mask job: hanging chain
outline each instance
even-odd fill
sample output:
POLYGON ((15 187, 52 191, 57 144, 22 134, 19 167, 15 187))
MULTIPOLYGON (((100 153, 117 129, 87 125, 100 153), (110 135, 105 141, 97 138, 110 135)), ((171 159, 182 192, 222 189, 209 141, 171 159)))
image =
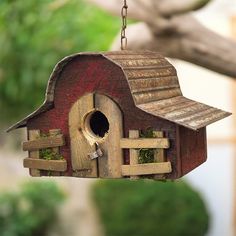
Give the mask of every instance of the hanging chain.
POLYGON ((127 0, 124 0, 124 4, 121 10, 122 23, 121 34, 121 50, 125 50, 127 47, 127 39, 126 35, 127 21, 127 15, 128 9, 127 0))

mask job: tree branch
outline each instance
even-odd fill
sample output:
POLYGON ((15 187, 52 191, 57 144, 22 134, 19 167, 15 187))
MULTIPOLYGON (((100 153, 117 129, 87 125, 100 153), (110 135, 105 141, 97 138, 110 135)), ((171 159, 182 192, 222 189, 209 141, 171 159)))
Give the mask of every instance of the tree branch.
MULTIPOLYGON (((127 30, 128 44, 128 49, 133 50, 154 50, 159 52, 168 57, 181 59, 206 68, 225 75, 236 78, 236 44, 233 40, 227 39, 209 30, 196 21, 192 16, 187 15, 185 16, 179 16, 172 19, 172 26, 176 30, 171 32, 171 36, 167 33, 155 35, 151 27, 144 23, 139 23, 129 26, 127 30)), ((112 50, 118 50, 120 47, 120 41, 117 37, 112 46, 112 50)))
POLYGON ((160 8, 161 15, 165 16, 172 16, 174 15, 186 13, 192 11, 198 10, 200 9, 209 3, 211 0, 170 0, 162 0, 161 2, 159 1, 155 1, 156 5, 159 5, 156 7, 160 8))
MULTIPOLYGON (((161 16, 164 17, 169 17, 174 15, 181 14, 197 10, 203 7, 208 4, 212 0, 155 0, 129 0, 128 3, 129 11, 128 9, 129 14, 129 18, 136 20, 144 21, 146 22, 149 18, 149 21, 161 16)), ((120 16, 120 10, 122 6, 122 0, 111 0, 107 1, 101 0, 90 0, 88 1, 104 9, 114 15, 120 16)))
MULTIPOLYGON (((153 10, 153 6, 149 3, 152 3, 152 0, 129 0, 128 3, 128 15, 129 19, 139 20, 140 21, 151 22, 151 21, 156 13, 153 10), (147 14, 147 12, 152 12, 152 14, 147 14)), ((123 3, 121 0, 110 0, 106 1, 102 0, 87 0, 90 2, 116 16, 120 16, 123 3)))
MULTIPOLYGON (((194 10, 208 3, 210 0, 148 0, 129 0, 129 17, 138 20, 144 21, 146 23, 139 23, 128 27, 127 31, 128 43, 128 48, 134 50, 147 49, 161 52, 165 56, 181 59, 209 69, 219 73, 227 75, 236 78, 236 43, 232 40, 223 37, 213 32, 202 25, 190 14, 178 14, 189 9, 194 10), (142 1, 142 7, 139 5, 142 1), (169 2, 169 8, 167 7, 169 2)), ((120 14, 120 10, 121 4, 120 0, 111 0, 107 1, 99 0, 90 0, 104 7, 110 12, 114 14, 120 14)), ((120 49, 120 39, 117 39, 113 45, 113 49, 120 49)))

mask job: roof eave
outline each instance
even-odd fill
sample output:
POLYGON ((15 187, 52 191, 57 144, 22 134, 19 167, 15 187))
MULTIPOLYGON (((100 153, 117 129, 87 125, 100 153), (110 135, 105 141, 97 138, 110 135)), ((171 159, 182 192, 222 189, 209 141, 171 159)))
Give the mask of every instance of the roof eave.
POLYGON ((28 121, 32 118, 44 112, 45 112, 50 109, 53 108, 53 104, 52 102, 48 102, 45 100, 43 104, 36 110, 27 116, 10 127, 5 131, 8 132, 9 132, 16 129, 26 127, 28 121))

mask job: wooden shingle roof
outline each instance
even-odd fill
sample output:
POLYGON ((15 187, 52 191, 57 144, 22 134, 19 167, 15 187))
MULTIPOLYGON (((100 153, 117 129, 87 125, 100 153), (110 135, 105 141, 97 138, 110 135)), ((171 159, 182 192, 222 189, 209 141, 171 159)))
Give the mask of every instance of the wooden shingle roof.
POLYGON ((8 131, 18 128, 26 126, 27 121, 43 112, 47 111, 53 107, 55 86, 60 73, 67 64, 76 57, 80 57, 84 55, 97 56, 101 56, 106 58, 116 64, 122 69, 130 87, 130 91, 132 95, 135 105, 143 111, 158 117, 162 118, 193 130, 197 130, 225 117, 229 116, 231 113, 226 112, 192 100, 185 98, 182 93, 180 87, 176 71, 174 67, 164 57, 157 53, 148 51, 137 52, 129 51, 120 51, 116 52, 94 53, 79 53, 65 58, 56 65, 50 77, 47 88, 45 100, 42 106, 40 107, 34 112, 8 129, 8 131))

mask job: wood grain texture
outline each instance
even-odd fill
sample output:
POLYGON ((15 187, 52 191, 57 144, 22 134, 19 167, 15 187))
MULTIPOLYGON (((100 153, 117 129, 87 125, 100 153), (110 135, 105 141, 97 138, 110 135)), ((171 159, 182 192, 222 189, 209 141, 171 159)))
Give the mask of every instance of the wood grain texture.
POLYGON ((63 172, 67 170, 67 162, 64 160, 45 160, 41 159, 25 158, 23 162, 24 167, 27 168, 42 170, 53 171, 59 171, 63 172))
MULTIPOLYGON (((176 144, 176 125, 173 123, 147 113, 136 107, 131 94, 130 91, 128 82, 124 75, 123 71, 120 67, 101 56, 88 56, 84 55, 82 56, 73 57, 62 69, 58 67, 52 78, 56 83, 54 94, 54 104, 51 109, 37 116, 30 119, 27 124, 27 129, 39 129, 46 134, 51 129, 60 128, 66 140, 66 145, 60 148, 61 155, 67 160, 68 165, 68 169, 66 173, 63 173, 67 176, 86 177, 83 170, 81 171, 73 171, 72 166, 70 141, 69 120, 69 116, 68 115, 72 107, 79 98, 89 93, 98 93, 110 97, 119 107, 123 116, 123 129, 124 133, 122 137, 129 137, 129 130, 145 130, 151 126, 154 130, 161 130, 166 134, 166 138, 170 140, 171 144, 170 148, 166 149, 166 160, 172 162, 174 167, 177 165, 176 144)), ((173 172, 168 174, 168 178, 174 179, 180 169, 176 168, 173 168, 173 172)), ((125 149, 123 151, 125 164, 129 164, 129 151, 125 149)), ((136 54, 132 58, 140 58, 141 56, 136 54)))
POLYGON ((65 145, 65 141, 63 135, 58 135, 54 137, 39 137, 35 140, 31 140, 23 143, 23 151, 36 151, 36 150, 48 148, 61 146, 65 145))
MULTIPOLYGON (((230 113, 195 102, 195 103, 200 105, 200 110, 194 112, 195 116, 192 116, 193 109, 197 109, 189 106, 186 111, 179 110, 171 114, 167 113, 159 113, 158 106, 163 104, 163 101, 178 97, 182 97, 183 96, 180 88, 178 79, 175 68, 162 56, 157 53, 150 51, 145 51, 141 52, 135 51, 127 51, 121 52, 93 53, 89 54, 83 53, 68 57, 59 63, 49 81, 47 90, 45 103, 40 108, 20 122, 8 129, 8 131, 20 126, 24 126, 29 119, 40 114, 40 113, 51 109, 54 101, 55 87, 56 86, 58 73, 62 70, 63 66, 74 59, 87 57, 94 58, 95 62, 99 56, 105 58, 116 65, 120 65, 124 72, 123 76, 129 83, 127 90, 127 92, 132 94, 132 99, 135 103, 137 107, 139 107, 146 112, 194 130, 197 130, 230 115, 230 113), (145 104, 155 102, 156 102, 155 106, 150 108, 151 110, 145 108, 145 104), (184 114, 184 119, 177 119, 180 113, 184 114), (154 66, 153 64, 153 58, 159 58, 156 61, 154 66), (153 110, 151 109, 156 107, 156 110, 152 111, 153 110), (204 109, 204 113, 198 114, 203 111, 204 109), (128 57, 130 61, 126 61, 128 57), (162 62, 163 59, 165 63, 162 62)), ((102 84, 96 83, 98 80, 98 75, 94 73, 94 67, 90 67, 90 71, 86 71, 90 77, 93 72, 93 79, 95 83, 92 85, 90 80, 86 82, 89 92, 94 90, 97 91, 98 87, 103 84, 103 77, 102 80, 102 84)), ((70 83, 73 79, 70 76, 70 83)), ((71 95, 65 93, 67 97, 71 95)), ((100 73, 104 73, 101 69, 100 73)), ((61 98, 64 98, 63 93, 61 98)), ((111 77, 113 78, 113 73, 111 77)), ((185 98, 186 101, 189 100, 185 98)))
POLYGON ((138 105, 140 104, 144 104, 150 102, 162 100, 167 99, 178 96, 180 96, 181 92, 179 88, 175 88, 176 87, 172 88, 168 88, 168 90, 165 89, 161 90, 155 89, 157 90, 149 91, 144 91, 141 93, 137 93, 137 92, 133 94, 134 99, 136 104, 138 105))
POLYGON ((148 78, 152 78, 165 77, 172 76, 176 74, 176 72, 175 68, 171 65, 168 66, 168 67, 157 69, 147 69, 147 71, 144 67, 142 70, 127 70, 126 68, 126 74, 128 78, 128 80, 139 79, 148 78))
POLYGON ((166 138, 132 138, 134 139, 128 138, 122 138, 120 141, 120 147, 123 148, 129 148, 127 149, 134 148, 138 149, 141 148, 162 148, 166 149, 170 147, 169 140, 166 138))
POLYGON ((175 76, 170 76, 172 77, 167 77, 156 79, 158 78, 146 78, 134 80, 130 80, 129 83, 131 87, 133 93, 142 91, 146 92, 145 91, 151 90, 155 88, 164 89, 176 87, 178 86, 179 88, 179 83, 177 77, 175 76))
MULTIPOLYGON (((155 150, 154 159, 155 162, 164 162, 164 149, 160 148, 161 149, 157 149, 155 150)), ((163 132, 161 131, 155 131, 153 132, 156 139, 157 138, 163 138, 164 136, 163 132)))
POLYGON ((141 175, 160 174, 169 173, 172 171, 171 164, 170 162, 165 162, 163 163, 150 163, 146 164, 130 165, 122 165, 122 175, 124 176, 141 175))
MULTIPOLYGON (((164 162, 165 160, 164 153, 164 149, 155 149, 154 152, 154 162, 159 163, 164 162)), ((154 131, 154 136, 157 138, 162 138, 164 137, 164 133, 161 131, 154 131)), ((154 175, 154 179, 165 179, 165 175, 164 175, 158 174, 160 175, 154 175)))
POLYGON ((94 106, 94 101, 93 94, 90 93, 78 99, 73 105, 69 113, 69 124, 70 142, 71 146, 70 148, 71 152, 71 156, 72 166, 73 170, 78 172, 78 176, 80 171, 85 170, 87 173, 80 172, 81 176, 96 177, 97 175, 97 161, 89 159, 89 153, 95 152, 95 145, 88 142, 84 135, 82 130, 84 121, 84 116, 92 110, 94 106))
MULTIPOLYGON (((130 149, 129 151, 130 155, 130 165, 137 165, 138 163, 138 150, 134 149, 130 149)), ((139 138, 139 131, 137 130, 130 130, 129 133, 129 138, 139 138)), ((131 179, 138 179, 138 176, 130 176, 131 179)))
MULTIPOLYGON (((168 178, 176 178, 181 175, 181 158, 183 148, 179 146, 189 142, 184 138, 184 142, 176 139, 176 133, 178 129, 176 122, 182 126, 187 126, 191 129, 198 129, 224 117, 230 114, 219 110, 213 110, 206 105, 207 110, 201 105, 195 107, 193 102, 183 97, 179 100, 178 82, 175 69, 163 57, 156 53, 150 52, 138 52, 126 51, 124 52, 94 53, 86 54, 79 54, 68 57, 57 65, 52 75, 48 84, 47 95, 45 103, 36 111, 10 129, 27 125, 28 130, 39 129, 43 132, 47 132, 55 127, 60 128, 68 141, 67 145, 61 147, 61 151, 68 164, 68 170, 65 174, 69 176, 75 174, 72 167, 71 150, 70 144, 77 145, 77 143, 70 142, 70 133, 68 123, 68 115, 74 104, 80 98, 86 94, 91 93, 95 93, 102 94, 111 98, 119 107, 123 115, 123 119, 124 137, 128 137, 129 130, 144 130, 151 126, 155 130, 162 130, 170 141, 171 145, 166 151, 166 160, 172 162, 173 172, 168 175, 168 178), (145 104, 135 104, 136 101, 145 102, 145 104), (172 83, 170 87, 167 86, 168 82, 172 83), (121 63, 124 67, 119 67, 119 63, 121 63), (139 80, 141 86, 137 85, 139 80), (132 91, 131 82, 134 89, 132 91), (174 100, 179 103, 173 103, 174 100), (174 98, 171 96, 178 96, 174 98)), ((201 164, 202 159, 196 160, 187 160, 194 163, 188 165, 188 168, 201 164)), ((129 155, 128 150, 124 150, 124 160, 125 164, 129 164, 129 155)), ((85 164, 79 172, 78 176, 82 176, 80 172, 89 170, 85 164)), ((187 137, 191 140, 191 135, 195 141, 193 132, 187 137)))
POLYGON ((99 173, 100 178, 118 178, 122 177, 121 170, 121 166, 123 163, 123 154, 122 150, 119 145, 119 141, 123 136, 123 129, 122 114, 117 104, 108 97, 100 94, 95 94, 95 108, 102 112, 108 120, 109 124, 109 129, 108 134, 104 141, 105 142, 100 143, 101 148, 103 152, 103 156, 98 159, 99 173))
MULTIPOLYGON (((49 130, 49 134, 52 136, 57 136, 61 134, 61 130, 59 129, 51 129, 53 130, 49 130)), ((60 154, 60 149, 59 147, 56 147, 52 148, 53 153, 60 154)), ((54 171, 50 174, 53 176, 60 176, 61 174, 60 172, 54 171)))
MULTIPOLYGON (((40 138, 40 130, 29 130, 28 133, 29 140, 33 140, 32 141, 37 139, 40 138)), ((37 151, 29 151, 29 158, 35 159, 39 159, 40 156, 39 151, 40 150, 35 150, 37 151)), ((37 169, 37 168, 34 168, 30 169, 30 172, 31 176, 35 177, 39 177, 40 175, 40 170, 37 169)))

